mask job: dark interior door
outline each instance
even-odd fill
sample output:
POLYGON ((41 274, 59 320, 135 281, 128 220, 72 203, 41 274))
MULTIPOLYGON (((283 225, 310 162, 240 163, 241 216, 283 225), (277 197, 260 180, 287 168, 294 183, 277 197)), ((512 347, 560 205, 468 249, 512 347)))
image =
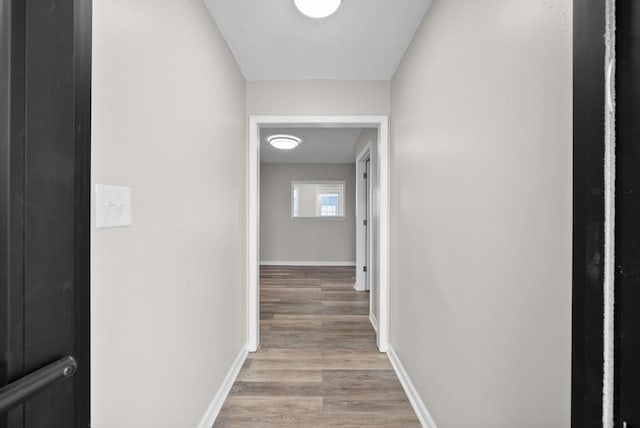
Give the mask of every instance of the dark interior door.
MULTIPOLYGON (((574 68, 574 197, 572 345, 572 427, 602 427, 603 333, 604 175, 604 164, 605 46, 603 36, 605 32, 605 2, 574 0, 574 68)), ((614 418, 616 427, 640 428, 640 247, 640 0, 616 1, 616 179, 615 232, 615 331, 614 418)))
POLYGON ((0 238, 0 386, 9 384, 36 370, 65 356, 74 356, 78 365, 76 375, 53 384, 26 401, 0 414, 0 426, 13 428, 60 427, 89 427, 89 254, 91 11, 91 0, 0 0, 1 21, 0 86, 0 238))
POLYGON ((616 10, 616 236, 615 252, 616 258, 616 281, 615 322, 616 335, 615 418, 617 427, 623 427, 625 422, 627 428, 640 428, 640 1, 636 0, 617 1, 616 10))
POLYGON ((602 427, 603 332, 604 215, 604 122, 605 4, 605 0, 574 0, 573 5, 573 234, 572 313, 572 380, 571 425, 575 428, 602 427))

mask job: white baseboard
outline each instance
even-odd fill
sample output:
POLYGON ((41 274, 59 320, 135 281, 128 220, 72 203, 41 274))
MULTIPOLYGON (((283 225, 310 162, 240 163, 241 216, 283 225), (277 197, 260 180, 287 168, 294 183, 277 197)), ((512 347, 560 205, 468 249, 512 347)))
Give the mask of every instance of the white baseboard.
POLYGON ((197 428, 211 428, 213 425, 241 369, 248 354, 248 349, 246 344, 245 344, 234 361, 222 383, 208 407, 197 428))
POLYGON ((340 261, 260 261, 260 265, 267 266, 356 266, 356 262, 340 261))
POLYGON ((389 343, 388 348, 387 355, 406 393, 421 424, 425 428, 436 428, 435 422, 433 420, 420 396, 414 386, 392 346, 389 343))
POLYGON ((354 290, 359 291, 366 291, 366 287, 365 284, 361 284, 357 282, 355 282, 354 285, 354 290))
POLYGON ((373 314, 374 313, 370 313, 369 316, 370 321, 377 335, 378 331, 378 325, 377 320, 373 314))

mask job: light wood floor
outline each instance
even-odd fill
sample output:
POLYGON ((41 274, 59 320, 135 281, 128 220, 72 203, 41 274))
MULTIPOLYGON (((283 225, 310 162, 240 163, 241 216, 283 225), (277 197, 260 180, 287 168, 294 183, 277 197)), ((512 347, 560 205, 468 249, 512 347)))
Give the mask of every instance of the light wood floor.
POLYGON ((368 317, 369 293, 353 291, 355 269, 351 267, 261 267, 261 346, 258 352, 249 355, 213 427, 421 427, 414 412, 385 354, 378 352, 375 343, 375 334, 368 317))

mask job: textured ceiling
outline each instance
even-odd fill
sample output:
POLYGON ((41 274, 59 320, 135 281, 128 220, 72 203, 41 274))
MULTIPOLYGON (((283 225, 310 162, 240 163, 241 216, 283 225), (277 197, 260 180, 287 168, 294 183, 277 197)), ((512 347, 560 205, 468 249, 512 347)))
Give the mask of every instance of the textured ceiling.
POLYGON ((296 80, 319 79, 354 80, 390 80, 432 0, 344 0, 336 13, 325 19, 315 19, 304 16, 296 9, 293 0, 204 0, 207 6, 247 80, 296 80))
POLYGON ((363 129, 359 128, 261 128, 260 163, 355 163, 355 144, 363 129), (266 140, 269 135, 284 134, 292 135, 302 138, 302 143, 293 150, 279 150, 270 146, 266 140))

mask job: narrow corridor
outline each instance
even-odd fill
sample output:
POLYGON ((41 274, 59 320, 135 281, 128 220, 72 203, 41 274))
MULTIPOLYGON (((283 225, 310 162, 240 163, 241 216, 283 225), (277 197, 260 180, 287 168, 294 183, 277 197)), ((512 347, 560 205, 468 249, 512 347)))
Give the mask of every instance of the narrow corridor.
POLYGON ((378 352, 375 342, 375 333, 369 321, 369 293, 353 291, 354 267, 261 267, 261 346, 258 352, 249 355, 213 427, 327 427, 332 426, 355 427, 420 427, 419 422, 385 354, 378 352))

